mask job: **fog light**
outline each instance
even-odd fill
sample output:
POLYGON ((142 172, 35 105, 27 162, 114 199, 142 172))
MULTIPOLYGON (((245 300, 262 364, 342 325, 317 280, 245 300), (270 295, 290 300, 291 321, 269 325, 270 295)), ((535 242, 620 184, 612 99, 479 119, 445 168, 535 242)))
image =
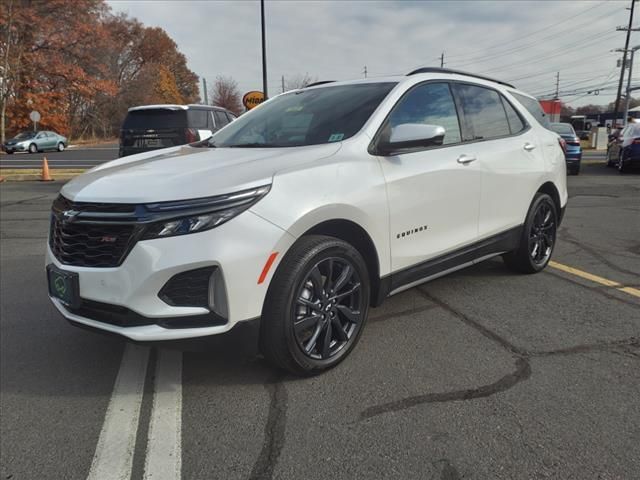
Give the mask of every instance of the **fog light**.
POLYGON ((228 307, 225 283, 220 268, 216 268, 211 275, 209 279, 209 288, 208 299, 209 309, 216 314, 228 320, 228 307))

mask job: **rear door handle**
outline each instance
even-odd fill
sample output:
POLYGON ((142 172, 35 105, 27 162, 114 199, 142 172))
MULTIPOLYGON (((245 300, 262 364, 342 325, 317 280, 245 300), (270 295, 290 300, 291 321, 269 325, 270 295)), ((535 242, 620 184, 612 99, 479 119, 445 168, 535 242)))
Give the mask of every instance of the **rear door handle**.
POLYGON ((474 156, 470 156, 463 154, 457 158, 457 162, 465 165, 470 163, 476 160, 476 157, 474 156))
POLYGON ((531 151, 535 149, 536 147, 536 146, 528 142, 524 144, 523 148, 527 151, 531 151))

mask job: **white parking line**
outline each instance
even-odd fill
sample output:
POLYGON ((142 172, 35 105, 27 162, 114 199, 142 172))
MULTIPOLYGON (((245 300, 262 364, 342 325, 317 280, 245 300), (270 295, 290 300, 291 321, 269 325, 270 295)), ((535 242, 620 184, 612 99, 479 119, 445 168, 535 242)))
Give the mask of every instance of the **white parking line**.
POLYGON ((181 478, 181 427, 182 405, 182 352, 159 350, 157 358, 155 382, 153 403, 150 421, 144 475, 144 479, 163 480, 177 480, 181 478))
POLYGON ((96 449, 90 471, 87 480, 125 480, 130 478, 137 433, 145 379, 149 356, 149 348, 127 344, 123 356, 96 449))

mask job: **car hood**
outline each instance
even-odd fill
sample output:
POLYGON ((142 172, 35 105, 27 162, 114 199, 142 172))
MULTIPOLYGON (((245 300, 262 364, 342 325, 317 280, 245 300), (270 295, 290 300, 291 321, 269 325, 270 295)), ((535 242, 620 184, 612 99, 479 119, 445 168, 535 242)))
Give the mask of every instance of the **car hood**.
POLYGON ((9 145, 13 145, 18 143, 27 142, 31 140, 33 140, 33 136, 32 138, 23 139, 19 139, 13 138, 6 141, 6 144, 9 145))
POLYGON ((67 198, 74 201, 125 203, 141 203, 167 201, 220 195, 271 183, 274 174, 278 171, 331 156, 340 149, 340 143, 284 148, 202 148, 183 146, 143 153, 105 163, 73 179, 62 188, 61 193, 67 198))

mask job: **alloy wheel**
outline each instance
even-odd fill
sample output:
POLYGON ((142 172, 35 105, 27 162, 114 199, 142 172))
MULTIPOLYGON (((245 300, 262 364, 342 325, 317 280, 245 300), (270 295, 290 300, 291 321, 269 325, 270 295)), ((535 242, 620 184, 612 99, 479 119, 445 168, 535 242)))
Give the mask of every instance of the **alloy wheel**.
POLYGON ((556 224, 554 208, 548 201, 542 201, 538 206, 533 218, 529 234, 529 251, 531 259, 536 265, 544 265, 549 259, 551 255, 555 241, 556 233, 556 224))
POLYGON ((293 330, 295 339, 302 352, 307 356, 316 360, 326 360, 335 356, 355 339, 362 325, 363 299, 361 292, 361 280, 357 271, 348 259, 331 257, 322 260, 312 267, 297 290, 293 307, 293 330))

